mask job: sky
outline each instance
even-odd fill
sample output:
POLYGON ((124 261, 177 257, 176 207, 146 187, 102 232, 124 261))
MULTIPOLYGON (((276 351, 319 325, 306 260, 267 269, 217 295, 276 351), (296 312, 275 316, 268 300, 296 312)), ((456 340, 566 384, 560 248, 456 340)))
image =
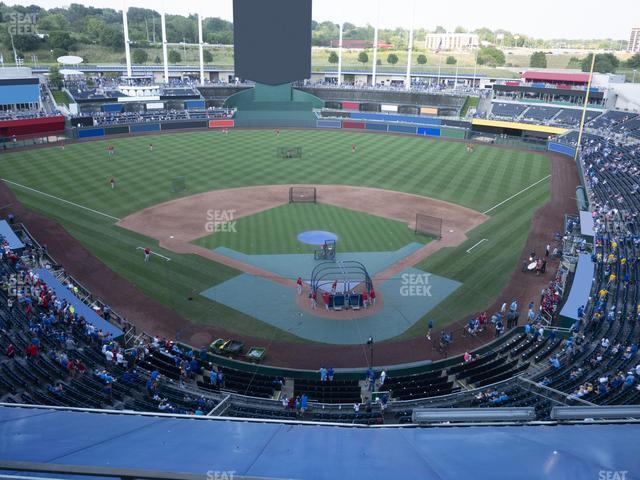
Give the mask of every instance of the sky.
MULTIPOLYGON (((349 22, 357 25, 374 24, 378 15, 376 6, 380 3, 380 26, 386 28, 400 27, 409 28, 413 20, 416 28, 425 28, 431 30, 440 25, 451 31, 458 25, 470 30, 481 27, 496 29, 500 28, 538 38, 601 38, 628 39, 632 27, 640 27, 640 7, 637 0, 610 0, 604 3, 600 0, 539 0, 524 2, 513 0, 455 0, 449 1, 417 0, 313 0, 313 20, 320 21, 349 22)), ((4 0, 5 4, 16 5, 36 4, 45 8, 65 6, 76 3, 97 7, 108 7, 120 10, 126 1, 127 5, 158 10, 166 6, 168 13, 185 15, 199 12, 206 16, 219 17, 232 20, 232 0, 108 0, 4 0)))

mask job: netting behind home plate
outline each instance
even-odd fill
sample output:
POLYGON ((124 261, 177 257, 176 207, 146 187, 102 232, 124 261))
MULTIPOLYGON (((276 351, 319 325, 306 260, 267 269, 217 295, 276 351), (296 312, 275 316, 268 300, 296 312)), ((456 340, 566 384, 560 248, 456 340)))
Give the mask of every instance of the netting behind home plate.
POLYGON ((437 238, 441 238, 442 230, 442 218, 436 217, 421 213, 416 213, 415 233, 420 233, 429 235, 437 238))

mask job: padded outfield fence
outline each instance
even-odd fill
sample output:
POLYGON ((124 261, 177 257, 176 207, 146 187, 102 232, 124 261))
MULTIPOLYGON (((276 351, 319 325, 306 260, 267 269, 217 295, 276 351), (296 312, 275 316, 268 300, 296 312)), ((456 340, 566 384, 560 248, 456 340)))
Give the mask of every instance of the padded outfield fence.
POLYGON ((416 218, 414 232, 428 235, 433 236, 438 239, 442 237, 442 226, 443 220, 441 217, 437 217, 426 214, 420 213, 416 213, 416 218))
POLYGON ((290 187, 289 192, 289 203, 316 203, 317 196, 315 187, 290 187))

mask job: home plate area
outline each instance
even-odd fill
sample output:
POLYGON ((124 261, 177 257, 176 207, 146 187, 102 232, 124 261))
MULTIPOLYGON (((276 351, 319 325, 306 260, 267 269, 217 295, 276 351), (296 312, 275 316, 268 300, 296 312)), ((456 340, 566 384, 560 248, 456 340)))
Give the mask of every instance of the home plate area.
MULTIPOLYGON (((340 312, 339 318, 326 318, 309 309, 303 309, 299 304, 295 289, 264 277, 244 273, 202 292, 202 296, 232 308, 299 337, 312 341, 331 344, 361 344, 371 335, 379 341, 392 338, 402 334, 457 289, 462 283, 412 268, 407 268, 388 278, 375 281, 375 289, 383 304, 371 314, 354 318, 351 309, 340 312)), ((275 277, 282 277, 294 280, 301 276, 305 284, 305 295, 309 290, 312 270, 319 264, 310 254, 247 255, 221 246, 213 251, 273 273, 275 277)), ((383 252, 361 252, 341 253, 336 256, 336 263, 349 261, 360 262, 366 267, 372 277, 419 248, 420 244, 410 244, 397 251, 383 252)), ((355 282, 350 282, 347 291, 356 288, 355 282)), ((335 289, 342 291, 344 285, 338 284, 335 289)))

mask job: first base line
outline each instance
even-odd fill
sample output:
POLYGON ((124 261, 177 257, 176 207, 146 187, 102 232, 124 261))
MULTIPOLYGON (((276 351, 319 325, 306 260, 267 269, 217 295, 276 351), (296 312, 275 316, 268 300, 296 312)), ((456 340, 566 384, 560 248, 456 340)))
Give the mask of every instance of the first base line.
MULTIPOLYGON (((150 253, 153 255, 155 255, 160 257, 167 261, 169 261, 172 259, 161 254, 151 251, 150 253)), ((141 246, 135 248, 138 250, 143 250, 146 248, 144 247, 139 247, 141 246)))
POLYGON ((467 248, 466 253, 470 253, 471 249, 472 250, 479 245, 486 241, 489 241, 486 238, 481 240, 468 249, 467 248))

